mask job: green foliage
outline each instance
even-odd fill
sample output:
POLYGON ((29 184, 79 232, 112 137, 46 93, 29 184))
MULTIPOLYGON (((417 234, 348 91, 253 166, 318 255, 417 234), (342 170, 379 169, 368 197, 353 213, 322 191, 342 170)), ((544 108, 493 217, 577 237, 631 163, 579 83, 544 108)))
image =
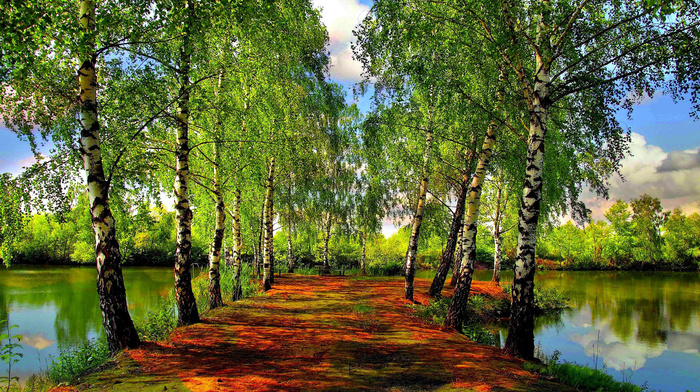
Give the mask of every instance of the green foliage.
POLYGON ((550 357, 544 358, 543 365, 526 362, 523 366, 526 370, 539 373, 546 376, 555 378, 560 382, 575 388, 580 391, 601 392, 640 392, 646 389, 627 382, 621 382, 614 380, 612 376, 601 370, 596 370, 589 367, 567 362, 561 363, 558 362, 559 351, 557 351, 550 357))
MULTIPOLYGON (((569 300, 560 289, 556 287, 546 288, 540 287, 539 285, 534 288, 535 306, 540 312, 549 312, 569 308, 569 300)), ((502 285, 504 291, 510 296, 512 295, 512 285, 502 285)))
MULTIPOLYGON (((7 375, 0 375, 0 384, 6 384, 6 390, 10 389, 14 382, 19 384, 19 377, 12 377, 12 366, 20 360, 18 359, 23 357, 22 352, 17 352, 22 348, 20 343, 23 338, 22 335, 12 335, 11 329, 17 328, 17 325, 10 326, 8 320, 3 320, 4 327, 6 332, 0 334, 0 360, 8 365, 7 375)), ((0 323, 0 329, 2 326, 0 323)))
MULTIPOLYGON (((491 310, 504 306, 499 300, 473 295, 469 297, 468 312, 472 316, 463 327, 462 333, 470 339, 479 343, 494 346, 497 341, 493 333, 484 327, 491 319, 491 310), (489 316, 485 316, 488 312, 489 316)), ((443 324, 449 308, 451 298, 439 298, 441 299, 431 300, 428 306, 416 305, 412 305, 414 314, 425 321, 439 325, 443 324)))
POLYGON ((135 326, 140 338, 146 341, 161 341, 166 339, 172 331, 176 328, 177 324, 176 306, 172 292, 165 297, 162 298, 154 308, 150 309, 148 313, 143 319, 135 321, 135 326))
POLYGON ((15 253, 16 243, 21 236, 24 224, 22 204, 22 192, 20 192, 18 181, 12 177, 9 173, 4 173, 0 175, 0 187, 3 191, 0 194, 0 260, 8 267, 15 253))
MULTIPOLYGON (((12 249, 14 262, 25 264, 91 264, 95 262, 94 240, 86 193, 76 191, 72 202, 73 206, 67 212, 60 214, 37 214, 24 218, 21 232, 17 235, 12 249)), ((172 265, 175 247, 175 213, 167 210, 162 206, 150 208, 141 203, 117 221, 122 261, 124 265, 172 265)), ((193 260, 198 261, 206 257, 206 240, 200 240, 193 243, 193 260)))
POLYGON ((110 356, 109 349, 105 338, 101 338, 82 343, 81 345, 60 351, 58 357, 52 360, 48 370, 49 379, 56 383, 72 383, 77 381, 83 375, 104 363, 110 356))
POLYGON ((687 217, 679 207, 671 213, 663 211, 658 199, 643 195, 629 204, 619 199, 605 213, 607 221, 592 221, 584 229, 580 229, 570 222, 544 232, 537 246, 538 257, 562 261, 563 269, 586 270, 611 269, 644 269, 648 268, 694 270, 700 269, 700 217, 696 213, 687 217))

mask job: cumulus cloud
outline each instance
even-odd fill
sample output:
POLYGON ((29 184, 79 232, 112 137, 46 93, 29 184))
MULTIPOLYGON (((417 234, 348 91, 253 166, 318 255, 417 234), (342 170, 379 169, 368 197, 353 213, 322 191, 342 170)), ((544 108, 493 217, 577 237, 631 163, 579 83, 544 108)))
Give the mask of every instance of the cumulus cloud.
POLYGON ((314 8, 321 8, 321 19, 328 31, 330 40, 331 66, 331 77, 340 81, 353 82, 360 81, 362 68, 361 64, 352 58, 352 51, 350 46, 354 39, 352 31, 356 25, 362 21, 369 11, 369 7, 356 0, 313 0, 314 8))
POLYGON ((610 200, 605 200, 598 198, 592 192, 584 192, 580 198, 593 212, 593 219, 604 219, 604 213, 618 198, 629 202, 645 193, 660 199, 664 208, 669 210, 680 206, 687 213, 696 212, 700 207, 700 154, 698 149, 682 151, 665 152, 658 146, 648 144, 644 136, 637 133, 632 133, 630 148, 631 155, 622 160, 622 167, 620 171, 625 180, 615 174, 610 180, 610 200))
POLYGON ((670 172, 680 170, 694 169, 700 167, 700 151, 691 152, 685 151, 673 151, 667 155, 667 156, 661 163, 661 165, 657 168, 657 172, 670 172))
POLYGON ((331 53, 331 65, 330 74, 332 78, 343 81, 358 82, 361 80, 362 64, 352 57, 353 54, 349 43, 344 49, 335 54, 331 53))

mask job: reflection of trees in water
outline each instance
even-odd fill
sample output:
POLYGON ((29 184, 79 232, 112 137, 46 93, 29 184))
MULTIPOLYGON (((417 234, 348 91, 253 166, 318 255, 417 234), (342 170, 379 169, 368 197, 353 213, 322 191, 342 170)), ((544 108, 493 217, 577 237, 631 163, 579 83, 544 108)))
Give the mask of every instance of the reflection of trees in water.
MULTIPOLYGON (((693 319, 700 311, 700 299, 696 294, 700 289, 700 275, 692 273, 637 272, 557 272, 553 271, 538 275, 538 283, 545 287, 557 287, 569 297, 573 309, 590 308, 592 325, 608 324, 616 336, 622 341, 628 342, 632 338, 649 346, 666 342, 670 331, 687 332, 692 326, 693 319)), ((543 327, 548 321, 543 319, 538 321, 543 327)))
POLYGON ((564 321, 564 316, 570 314, 575 311, 571 309, 566 309, 558 311, 548 312, 539 316, 535 320, 535 329, 534 331, 536 335, 542 330, 546 328, 554 328, 558 332, 562 332, 566 327, 564 321))
MULTIPOLYGON (((54 325, 59 348, 66 348, 85 342, 92 332, 102 333, 101 313, 96 292, 95 273, 94 268, 80 267, 26 267, 18 266, 10 270, 0 271, 0 317, 6 317, 9 297, 16 304, 39 309, 48 306, 54 307, 56 313, 54 325)), ((168 268, 124 268, 130 310, 138 316, 146 313, 148 308, 156 304, 161 294, 172 289, 172 270, 168 268)))

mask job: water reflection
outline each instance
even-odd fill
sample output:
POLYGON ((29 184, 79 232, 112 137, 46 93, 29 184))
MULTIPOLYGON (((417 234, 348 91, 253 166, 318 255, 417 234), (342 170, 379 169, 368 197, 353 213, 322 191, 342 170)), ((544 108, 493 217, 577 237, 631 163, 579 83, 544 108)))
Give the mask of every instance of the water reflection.
POLYGON ((536 321, 536 340, 548 356, 556 350, 562 351, 561 359, 600 368, 604 364, 610 374, 620 380, 633 376, 632 382, 640 384, 647 382, 650 388, 667 391, 684 391, 700 384, 700 375, 696 373, 700 365, 700 276, 696 273, 639 272, 564 272, 550 271, 537 275, 536 282, 543 287, 557 287, 570 297, 572 308, 558 314, 539 317, 536 321))
MULTIPOLYGON (((102 333, 101 315, 97 296, 95 279, 96 273, 94 267, 34 266, 15 266, 10 269, 0 269, 0 321, 9 318, 10 325, 19 325, 11 333, 23 335, 22 348, 23 358, 13 366, 13 376, 25 377, 45 368, 51 356, 55 357, 61 349, 77 345, 102 333)), ((142 318, 151 306, 155 306, 160 296, 169 292, 173 285, 173 277, 171 268, 145 267, 124 268, 124 273, 129 310, 135 319, 142 318)), ((0 374, 6 373, 7 366, 3 362, 0 366, 0 374)))

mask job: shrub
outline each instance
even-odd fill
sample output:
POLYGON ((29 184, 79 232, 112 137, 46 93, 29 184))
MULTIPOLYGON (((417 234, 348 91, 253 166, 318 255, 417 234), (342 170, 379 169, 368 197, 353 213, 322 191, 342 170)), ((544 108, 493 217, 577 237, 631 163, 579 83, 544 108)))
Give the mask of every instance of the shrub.
MULTIPOLYGON (((414 314, 424 320, 439 325, 443 325, 452 298, 441 298, 430 302, 428 306, 417 305, 413 305, 414 314)), ((471 340, 482 344, 494 346, 497 341, 493 333, 476 322, 478 318, 470 317, 466 324, 462 327, 462 333, 471 340)), ((469 300, 468 310, 468 314, 473 315, 475 306, 483 309, 492 305, 485 305, 492 301, 481 296, 471 296, 469 300)))
POLYGON ((559 352, 556 350, 552 356, 543 358, 544 365, 531 363, 527 363, 523 366, 526 370, 539 373, 548 376, 553 377, 562 383, 583 391, 629 392, 640 392, 645 389, 628 382, 621 382, 614 380, 612 376, 601 370, 597 370, 570 362, 558 363, 559 352))
MULTIPOLYGON (((535 307, 542 312, 549 312, 564 309, 570 307, 568 302, 569 298, 565 296, 561 290, 555 287, 549 288, 544 288, 536 286, 534 291, 535 303, 535 307)), ((512 285, 502 285, 503 289, 510 297, 512 294, 512 285)))
POLYGON ((76 347, 72 347, 65 350, 61 350, 57 358, 53 359, 48 371, 49 378, 52 382, 59 383, 64 382, 71 383, 77 381, 80 377, 103 363, 108 359, 110 355, 106 339, 103 338, 95 340, 90 340, 76 347))

